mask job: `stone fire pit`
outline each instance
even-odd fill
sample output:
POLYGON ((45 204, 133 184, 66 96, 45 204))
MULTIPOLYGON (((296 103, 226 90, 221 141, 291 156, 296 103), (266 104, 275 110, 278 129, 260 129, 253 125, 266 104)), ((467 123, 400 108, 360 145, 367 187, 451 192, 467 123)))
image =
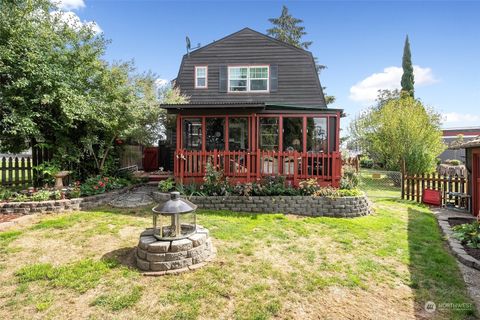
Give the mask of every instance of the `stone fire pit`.
POLYGON ((164 203, 159 205, 153 209, 153 228, 148 228, 141 234, 138 246, 136 250, 136 261, 137 267, 143 271, 145 275, 159 275, 175 273, 179 273, 201 267, 215 256, 215 252, 207 229, 202 226, 196 224, 196 215, 195 211, 197 206, 186 200, 180 198, 179 192, 171 192, 171 199, 164 203))

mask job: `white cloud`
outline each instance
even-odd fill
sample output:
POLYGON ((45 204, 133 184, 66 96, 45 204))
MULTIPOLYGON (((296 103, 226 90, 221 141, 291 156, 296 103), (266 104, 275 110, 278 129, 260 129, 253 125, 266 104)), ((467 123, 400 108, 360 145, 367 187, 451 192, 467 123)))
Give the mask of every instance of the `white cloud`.
POLYGON ((158 87, 156 88, 161 88, 167 86, 169 83, 169 81, 165 79, 163 79, 159 78, 155 80, 155 85, 158 87))
POLYGON ((449 113, 443 113, 443 117, 444 121, 445 124, 450 123, 464 123, 466 122, 471 123, 473 122, 480 123, 480 115, 467 114, 463 113, 451 112, 447 112, 449 113))
POLYGON ((63 23, 75 30, 78 30, 84 26, 88 26, 89 27, 93 30, 95 34, 101 33, 103 31, 102 30, 96 22, 92 21, 81 21, 77 14, 71 11, 53 11, 51 13, 53 17, 58 19, 60 23, 63 23))
POLYGON ((57 4, 58 7, 63 10, 73 10, 80 9, 85 7, 85 3, 84 0, 54 0, 53 3, 57 4))
MULTIPOLYGON (((387 90, 400 89, 400 83, 403 72, 401 67, 392 66, 386 68, 380 73, 375 73, 353 85, 350 89, 350 99, 359 102, 373 102, 377 98, 378 90, 389 89, 387 90)), ((434 76, 431 68, 425 68, 415 65, 414 70, 415 86, 429 85, 438 81, 434 76)))

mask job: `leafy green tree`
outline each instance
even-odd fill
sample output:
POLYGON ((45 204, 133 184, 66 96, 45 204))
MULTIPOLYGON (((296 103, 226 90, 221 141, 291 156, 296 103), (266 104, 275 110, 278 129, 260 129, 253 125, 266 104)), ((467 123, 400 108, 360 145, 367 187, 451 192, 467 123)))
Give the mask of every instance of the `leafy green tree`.
POLYGON ((98 73, 102 66, 98 58, 104 53, 106 42, 102 36, 96 35, 90 26, 86 25, 74 30, 61 20, 59 15, 52 15, 50 12, 57 9, 49 0, 20 0, 16 1, 1 1, 0 8, 0 114, 1 149, 16 152, 27 149, 33 139, 47 143, 64 140, 66 133, 77 126, 78 122, 84 120, 87 113, 89 104, 87 92, 94 90, 91 79, 98 73))
MULTIPOLYGON (((267 19, 272 23, 273 27, 267 30, 267 34, 281 41, 285 42, 302 49, 308 49, 313 42, 311 41, 303 41, 303 37, 307 34, 303 25, 302 27, 303 20, 293 17, 289 12, 287 7, 283 5, 280 17, 267 19)), ((318 74, 327 66, 318 64, 318 58, 314 57, 315 66, 318 74)), ((326 105, 335 102, 335 97, 331 96, 325 95, 326 105)))
POLYGON ((441 122, 441 116, 433 110, 426 107, 419 101, 407 96, 398 99, 392 99, 385 103, 382 108, 371 109, 352 122, 351 132, 358 136, 363 150, 378 163, 384 163, 386 168, 390 170, 402 170, 403 163, 407 174, 420 174, 434 171, 438 155, 446 149, 442 139, 441 122))
POLYGON ((412 63, 411 59, 411 55, 409 39, 407 34, 406 37, 402 61, 403 74, 401 80, 402 94, 405 94, 413 98, 414 96, 414 76, 412 63))
POLYGON ((115 140, 131 140, 147 144, 156 139, 159 119, 158 94, 155 84, 155 76, 151 73, 136 75, 132 63, 110 65, 101 59, 106 49, 107 41, 87 24, 73 27, 63 21, 60 14, 52 14, 58 8, 48 0, 1 1, 0 20, 0 149, 16 153, 36 144, 53 150, 53 161, 63 169, 75 170, 82 177, 92 173, 104 171, 107 163, 112 162, 115 140))

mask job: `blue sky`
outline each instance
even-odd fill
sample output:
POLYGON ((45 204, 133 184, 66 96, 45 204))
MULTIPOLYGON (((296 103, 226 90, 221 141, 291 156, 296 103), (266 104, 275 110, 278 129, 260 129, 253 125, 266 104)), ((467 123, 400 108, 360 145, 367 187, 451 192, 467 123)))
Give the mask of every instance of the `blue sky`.
POLYGON ((109 61, 134 60, 140 71, 152 70, 160 78, 169 80, 176 77, 182 56, 185 52, 185 35, 189 36, 194 47, 197 43, 205 45, 247 26, 263 33, 270 25, 267 18, 280 16, 282 4, 286 5, 294 16, 303 19, 308 35, 304 38, 314 42, 310 49, 320 62, 328 67, 321 75, 320 79, 328 94, 336 96, 337 100, 333 107, 344 108, 349 116, 342 121, 345 128, 351 118, 366 106, 371 105, 377 89, 398 87, 405 34, 409 34, 416 79, 416 95, 425 103, 445 115, 444 127, 480 126, 480 2, 442 1, 408 1, 396 2, 338 1, 334 2, 312 1, 165 1, 62 0, 63 9, 72 11, 83 21, 95 21, 111 43, 105 57, 109 61))

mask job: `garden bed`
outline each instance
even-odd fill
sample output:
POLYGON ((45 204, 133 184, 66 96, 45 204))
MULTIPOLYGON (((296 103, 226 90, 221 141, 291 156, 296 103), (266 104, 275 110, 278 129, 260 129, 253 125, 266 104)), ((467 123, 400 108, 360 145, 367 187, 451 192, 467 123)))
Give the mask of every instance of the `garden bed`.
MULTIPOLYGON (((475 221, 477 219, 471 218, 456 217, 454 218, 449 218, 448 220, 450 227, 454 227, 459 225, 471 223, 475 221)), ((476 248, 471 248, 467 246, 464 244, 462 244, 463 248, 467 254, 474 258, 478 260, 480 260, 480 249, 476 248)))
POLYGON ((124 188, 101 194, 79 198, 59 200, 38 201, 18 202, 4 202, 0 203, 0 214, 17 215, 21 215, 37 213, 64 212, 65 211, 77 211, 77 210, 93 208, 104 204, 108 204, 113 198, 134 188, 140 185, 133 185, 124 188))

